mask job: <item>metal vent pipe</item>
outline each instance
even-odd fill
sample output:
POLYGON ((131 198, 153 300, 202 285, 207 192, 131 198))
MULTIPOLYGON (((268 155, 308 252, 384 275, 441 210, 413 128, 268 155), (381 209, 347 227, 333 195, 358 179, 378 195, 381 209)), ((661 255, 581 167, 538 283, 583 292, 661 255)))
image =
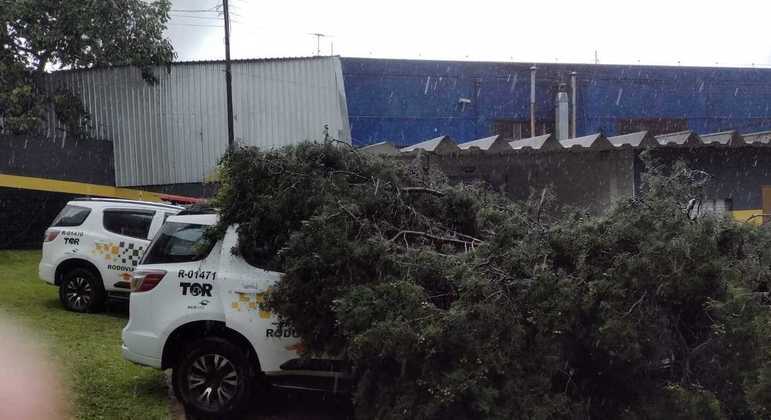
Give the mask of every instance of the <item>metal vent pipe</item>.
POLYGON ((530 67, 531 77, 531 84, 530 107, 530 137, 536 137, 535 126, 535 94, 536 84, 535 80, 537 67, 534 65, 530 67))
POLYGON ((576 77, 576 73, 574 70, 571 74, 571 133, 570 138, 577 138, 576 114, 577 115, 576 109, 577 109, 576 97, 577 87, 576 77))

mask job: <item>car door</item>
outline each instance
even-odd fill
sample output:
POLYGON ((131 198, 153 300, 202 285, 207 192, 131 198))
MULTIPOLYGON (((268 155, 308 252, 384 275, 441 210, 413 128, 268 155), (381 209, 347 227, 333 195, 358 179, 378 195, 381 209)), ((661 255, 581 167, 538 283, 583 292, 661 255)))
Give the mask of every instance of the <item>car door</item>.
POLYGON ((227 231, 222 243, 220 265, 218 272, 219 286, 226 292, 222 294, 224 312, 227 326, 241 333, 251 342, 257 352, 262 370, 266 372, 278 371, 281 364, 290 359, 296 358, 301 348, 297 333, 279 320, 274 313, 263 310, 260 305, 264 300, 266 294, 280 279, 281 273, 261 269, 248 264, 242 257, 233 254, 232 250, 236 244, 237 235, 235 227, 231 226, 227 231))
POLYGON ((105 208, 102 212, 103 235, 96 241, 94 253, 101 264, 99 268, 102 273, 105 289, 109 291, 128 291, 130 286, 131 274, 139 262, 149 242, 150 229, 156 212, 152 210, 119 208, 105 208))

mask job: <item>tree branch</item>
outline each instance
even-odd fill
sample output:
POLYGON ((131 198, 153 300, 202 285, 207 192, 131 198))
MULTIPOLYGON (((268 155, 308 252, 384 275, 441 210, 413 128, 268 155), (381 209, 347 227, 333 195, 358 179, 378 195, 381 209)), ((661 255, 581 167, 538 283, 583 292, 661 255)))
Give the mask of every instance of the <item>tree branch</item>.
POLYGON ((440 197, 442 197, 446 194, 440 191, 423 187, 404 187, 400 189, 401 192, 410 193, 425 193, 440 197))
POLYGON ((624 317, 629 316, 638 305, 641 304, 647 295, 647 291, 645 291, 642 295, 627 311, 624 316, 624 317))
POLYGON ((445 242, 454 243, 466 246, 466 247, 470 246, 472 247, 479 244, 472 242, 454 238, 449 238, 441 237, 424 232, 407 230, 402 230, 389 240, 390 242, 394 242, 398 239, 403 236, 405 239, 409 235, 421 236, 438 241, 445 242))

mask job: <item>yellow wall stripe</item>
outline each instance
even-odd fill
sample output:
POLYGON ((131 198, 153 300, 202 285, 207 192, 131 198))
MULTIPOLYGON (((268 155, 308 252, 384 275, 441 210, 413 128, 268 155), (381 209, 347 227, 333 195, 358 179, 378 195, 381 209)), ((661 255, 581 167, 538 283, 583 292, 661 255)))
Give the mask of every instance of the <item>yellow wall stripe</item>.
POLYGON ((161 194, 153 192, 111 186, 59 180, 31 177, 8 175, 0 174, 0 187, 45 191, 79 195, 126 199, 156 202, 161 202, 161 194))
MULTIPOLYGON (((763 209, 752 209, 750 210, 736 210, 731 212, 734 219, 741 222, 747 221, 749 219, 753 216, 763 214, 763 209)), ((763 221, 763 217, 756 217, 748 222, 757 225, 761 225, 763 221)))

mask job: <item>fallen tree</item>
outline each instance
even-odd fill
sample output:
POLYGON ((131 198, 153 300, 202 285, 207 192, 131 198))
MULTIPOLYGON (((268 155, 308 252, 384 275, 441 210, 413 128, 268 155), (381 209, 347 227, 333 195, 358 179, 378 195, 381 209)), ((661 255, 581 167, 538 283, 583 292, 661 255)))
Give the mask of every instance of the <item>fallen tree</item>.
POLYGON ((705 182, 705 174, 679 166, 665 170, 652 167, 638 196, 618 203, 602 217, 556 209, 545 192, 528 203, 516 203, 480 185, 452 185, 440 175, 357 152, 346 145, 308 143, 269 152, 246 147, 228 154, 221 163, 222 187, 216 201, 222 218, 213 235, 221 235, 229 224, 239 223, 237 251, 251 263, 286 273, 266 304, 301 334, 307 354, 341 354, 354 365, 358 383, 354 394, 357 416, 363 418, 398 419, 526 418, 768 418, 771 413, 771 325, 767 289, 771 271, 771 236, 767 230, 713 216, 692 218, 705 182))

